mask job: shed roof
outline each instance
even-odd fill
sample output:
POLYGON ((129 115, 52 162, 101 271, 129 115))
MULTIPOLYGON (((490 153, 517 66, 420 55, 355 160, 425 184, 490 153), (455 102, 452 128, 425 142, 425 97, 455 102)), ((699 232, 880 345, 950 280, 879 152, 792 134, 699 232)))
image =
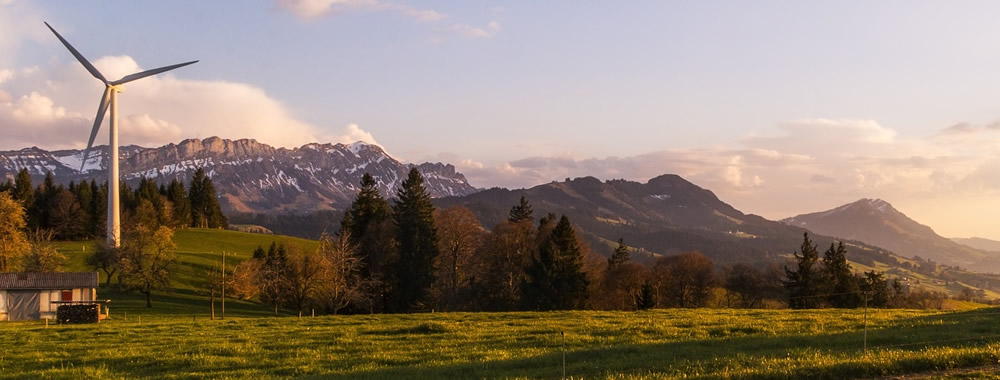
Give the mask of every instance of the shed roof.
POLYGON ((0 273, 0 290, 13 289, 61 289, 84 288, 96 288, 98 285, 98 272, 41 272, 39 273, 0 273))

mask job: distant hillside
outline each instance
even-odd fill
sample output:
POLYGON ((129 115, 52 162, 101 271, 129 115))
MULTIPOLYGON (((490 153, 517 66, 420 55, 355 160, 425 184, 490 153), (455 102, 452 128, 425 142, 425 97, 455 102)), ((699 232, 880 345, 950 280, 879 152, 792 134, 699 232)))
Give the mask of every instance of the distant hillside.
MULTIPOLYGON (((610 250, 609 243, 623 237, 630 246, 639 247, 650 256, 678 253, 695 250, 700 251, 719 263, 751 262, 755 263, 783 261, 800 245, 804 229, 768 220, 756 215, 745 214, 719 199, 715 194, 676 175, 662 175, 644 183, 622 180, 601 181, 592 177, 578 178, 564 182, 553 182, 528 189, 512 190, 493 188, 462 197, 448 197, 437 200, 439 206, 463 205, 470 208, 486 226, 492 226, 505 219, 510 208, 523 196, 533 204, 536 219, 548 213, 565 214, 595 242, 598 249, 610 250)), ((853 249, 852 258, 862 262, 889 261, 887 254, 873 247, 853 249)), ((813 236, 819 246, 829 245, 834 239, 822 236, 813 236)))
POLYGON ((957 243, 976 249, 996 253, 1000 256, 1000 241, 999 241, 976 237, 970 238, 952 238, 951 240, 957 243))
MULTIPOLYGON (((362 175, 367 172, 375 177, 384 196, 391 197, 413 165, 403 163, 390 156, 379 146, 359 142, 351 144, 308 144, 295 149, 277 148, 249 139, 231 140, 211 137, 203 140, 192 139, 155 148, 127 146, 120 150, 122 180, 135 184, 142 177, 149 177, 161 183, 175 179, 190 180, 196 168, 203 167, 215 184, 223 209, 228 212, 304 213, 319 210, 342 209, 352 201, 362 175)), ((93 150, 84 164, 82 150, 47 151, 39 148, 27 148, 15 151, 0 151, 0 179, 13 179, 19 170, 26 167, 36 181, 51 171, 58 183, 95 179, 102 182, 106 177, 106 146, 99 146, 93 150)), ((465 195, 477 191, 451 164, 424 163, 416 166, 424 175, 429 192, 435 197, 465 195)))
POLYGON ((808 229, 816 233, 846 239, 859 241, 888 249, 903 257, 922 257, 942 264, 961 267, 979 271, 1000 272, 1000 263, 996 256, 958 243, 938 235, 929 227, 911 219, 887 202, 879 199, 861 199, 861 200, 822 212, 800 215, 782 220, 785 224, 808 229))

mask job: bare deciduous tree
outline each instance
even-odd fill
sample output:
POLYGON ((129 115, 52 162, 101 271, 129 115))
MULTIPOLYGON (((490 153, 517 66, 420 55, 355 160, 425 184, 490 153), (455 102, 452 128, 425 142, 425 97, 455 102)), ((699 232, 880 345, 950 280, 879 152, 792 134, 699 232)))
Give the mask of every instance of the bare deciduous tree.
POLYGON ((336 314, 342 309, 351 305, 359 307, 370 306, 366 304, 371 301, 364 290, 371 288, 361 276, 361 262, 358 252, 358 247, 352 243, 348 231, 344 231, 336 238, 325 233, 321 238, 318 253, 326 260, 328 267, 323 279, 324 289, 326 301, 332 312, 336 314))
POLYGON ((461 294, 463 290, 467 290, 469 285, 471 261, 474 254, 479 248, 483 240, 484 230, 473 213, 467 208, 460 206, 456 206, 443 210, 437 210, 434 215, 435 223, 438 229, 438 247, 440 253, 436 260, 436 280, 434 286, 435 297, 439 308, 450 311, 458 309, 463 304, 467 304, 461 294))

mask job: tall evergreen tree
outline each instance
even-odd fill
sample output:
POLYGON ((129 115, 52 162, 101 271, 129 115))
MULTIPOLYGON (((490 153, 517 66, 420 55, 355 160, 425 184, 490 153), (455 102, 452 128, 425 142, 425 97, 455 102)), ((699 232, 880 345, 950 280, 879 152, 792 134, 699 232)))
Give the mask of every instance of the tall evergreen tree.
POLYGON ((173 223, 178 227, 184 227, 191 224, 191 201, 186 190, 182 182, 174 178, 166 189, 166 194, 167 200, 171 202, 173 209, 173 223))
POLYGON ((188 196, 190 200, 191 214, 191 226, 203 228, 224 228, 229 224, 221 211, 214 186, 210 178, 206 174, 203 168, 198 168, 194 174, 188 192, 188 196))
POLYGON ((207 217, 205 216, 204 205, 206 196, 204 186, 205 171, 201 168, 198 168, 193 175, 187 192, 190 200, 191 210, 190 209, 191 219, 190 226, 199 228, 204 227, 207 223, 207 217))
POLYGON ((386 312, 392 288, 395 284, 394 267, 396 252, 391 208, 378 189, 377 181, 371 174, 365 173, 361 178, 359 191, 351 205, 344 213, 339 234, 347 237, 349 244, 357 247, 359 277, 365 279, 362 291, 368 302, 367 312, 386 312))
POLYGON ((532 221, 533 217, 533 212, 532 207, 523 195, 520 199, 519 204, 512 207, 509 213, 508 220, 513 223, 516 223, 524 221, 532 221))
POLYGON ((433 217, 434 207, 429 193, 423 184, 425 179, 416 168, 412 168, 407 178, 403 182, 393 206, 393 218, 395 226, 398 251, 396 266, 396 282, 391 304, 392 311, 406 311, 419 310, 425 307, 429 290, 434 280, 434 261, 439 253, 437 243, 438 237, 433 217))
POLYGON ((18 173, 14 183, 14 189, 13 198, 19 202, 26 210, 31 207, 34 202, 34 190, 30 174, 26 168, 22 168, 18 173))
MULTIPOLYGON (((537 254, 532 260, 526 271, 526 282, 522 288, 525 307, 536 310, 552 310, 583 308, 587 303, 589 281, 583 269, 583 252, 576 238, 574 230, 568 218, 564 214, 539 247, 537 254)), ((551 222, 543 222, 540 228, 546 227, 551 222)))
POLYGON ((228 227, 228 222, 226 217, 222 211, 213 182, 210 178, 206 177, 205 179, 204 188, 206 196, 205 212, 207 217, 207 228, 224 228, 228 227))
POLYGON ((832 242, 828 250, 826 250, 822 259, 825 277, 825 290, 831 295, 827 298, 832 306, 840 308, 854 308, 861 304, 859 279, 853 275, 851 268, 846 258, 846 249, 841 241, 840 242, 835 246, 832 242))
POLYGON ((793 271, 786 267, 784 284, 789 293, 789 307, 796 309, 817 308, 823 301, 819 298, 820 292, 820 274, 815 266, 819 258, 817 248, 808 237, 808 233, 804 233, 804 239, 800 248, 800 252, 793 253, 797 263, 797 270, 793 271))
POLYGON ((157 218, 157 223, 160 225, 166 225, 170 223, 166 219, 167 213, 164 208, 164 203, 163 198, 160 194, 157 184, 153 180, 146 177, 142 177, 136 190, 136 198, 139 203, 143 200, 149 201, 151 205, 156 212, 157 218))
POLYGON ((91 192, 94 194, 89 208, 91 213, 91 233, 95 236, 103 236, 106 231, 107 208, 108 188, 106 181, 99 186, 96 181, 91 180, 91 192))
POLYGON ((619 238, 618 245, 615 249, 614 252, 610 258, 608 258, 608 271, 612 271, 630 260, 630 256, 629 249, 624 243, 623 238, 619 238))

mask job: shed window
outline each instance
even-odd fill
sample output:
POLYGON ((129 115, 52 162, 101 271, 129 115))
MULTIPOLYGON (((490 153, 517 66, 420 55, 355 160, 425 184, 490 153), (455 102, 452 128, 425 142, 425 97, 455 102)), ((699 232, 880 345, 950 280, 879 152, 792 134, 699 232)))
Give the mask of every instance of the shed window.
POLYGON ((71 290, 65 290, 61 291, 61 301, 73 301, 73 291, 71 290))

